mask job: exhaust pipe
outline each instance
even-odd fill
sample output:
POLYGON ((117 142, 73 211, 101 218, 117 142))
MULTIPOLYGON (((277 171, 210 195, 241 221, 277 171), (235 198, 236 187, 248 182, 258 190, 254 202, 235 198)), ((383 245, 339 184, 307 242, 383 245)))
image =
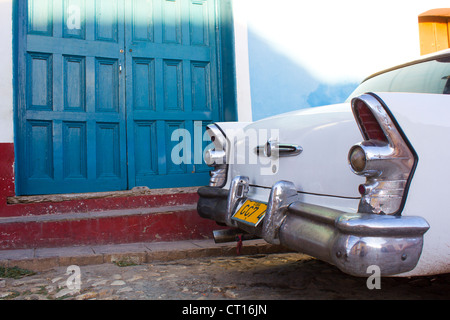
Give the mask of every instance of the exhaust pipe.
POLYGON ((238 229, 226 229, 224 230, 217 230, 213 231, 213 236, 215 243, 220 243, 235 242, 241 240, 243 241, 246 240, 260 239, 260 237, 258 237, 252 234, 247 233, 242 230, 238 229), (239 239, 239 234, 241 237, 241 239, 239 239))

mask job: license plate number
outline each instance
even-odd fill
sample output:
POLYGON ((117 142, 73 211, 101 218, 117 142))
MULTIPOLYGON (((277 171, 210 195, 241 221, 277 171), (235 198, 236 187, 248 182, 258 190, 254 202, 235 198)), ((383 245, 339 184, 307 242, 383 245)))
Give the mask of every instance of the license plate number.
POLYGON ((244 203, 237 211, 233 216, 232 219, 245 223, 252 226, 257 226, 263 218, 265 214, 267 208, 267 204, 262 203, 250 200, 246 200, 244 203))

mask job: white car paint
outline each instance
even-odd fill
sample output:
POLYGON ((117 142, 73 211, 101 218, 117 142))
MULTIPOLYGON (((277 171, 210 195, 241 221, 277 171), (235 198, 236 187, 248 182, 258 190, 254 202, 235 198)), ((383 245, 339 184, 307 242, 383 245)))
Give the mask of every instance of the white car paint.
POLYGON ((449 194, 447 187, 447 180, 450 175, 450 167, 447 163, 447 159, 450 159, 450 149, 447 144, 450 134, 450 95, 434 94, 392 93, 379 93, 378 95, 389 108, 418 155, 418 163, 410 187, 402 215, 425 217, 431 228, 425 233, 424 246, 420 260, 415 269, 405 275, 421 275, 450 272, 450 212, 448 204, 449 194))
POLYGON ((298 191, 323 195, 332 195, 359 198, 358 185, 364 181, 350 171, 347 159, 348 151, 353 144, 361 140, 361 135, 355 123, 349 103, 308 109, 290 113, 286 115, 273 117, 250 124, 245 127, 245 135, 238 138, 234 145, 238 159, 234 159, 234 164, 230 166, 231 176, 246 175, 250 177, 250 184, 271 188, 275 181, 286 180, 294 182, 298 191), (248 153, 244 156, 240 150, 249 150, 251 154, 256 145, 263 145, 271 138, 277 137, 279 143, 294 144, 303 147, 301 155, 272 159, 262 156, 258 157, 253 152, 253 160, 248 153), (258 136, 259 140, 252 145, 246 144, 243 149, 238 146, 245 144, 245 137, 258 136), (252 159, 253 163, 248 162, 252 159))

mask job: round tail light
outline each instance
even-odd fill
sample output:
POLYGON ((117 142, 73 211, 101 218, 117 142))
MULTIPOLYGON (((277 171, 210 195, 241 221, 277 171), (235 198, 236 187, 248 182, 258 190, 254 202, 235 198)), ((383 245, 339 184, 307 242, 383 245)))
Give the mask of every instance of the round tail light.
POLYGON ((352 169, 357 173, 364 171, 367 162, 366 157, 365 151, 359 146, 355 146, 350 150, 349 155, 349 161, 352 169))

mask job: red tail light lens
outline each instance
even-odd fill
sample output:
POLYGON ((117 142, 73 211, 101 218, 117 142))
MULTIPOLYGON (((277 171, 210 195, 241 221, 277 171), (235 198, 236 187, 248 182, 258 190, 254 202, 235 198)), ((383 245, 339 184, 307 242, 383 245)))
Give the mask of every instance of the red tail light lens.
POLYGON ((377 121, 375 117, 366 104, 361 100, 357 100, 355 107, 355 114, 359 123, 361 127, 362 132, 364 136, 365 140, 377 140, 385 142, 389 142, 387 138, 381 127, 377 121))

